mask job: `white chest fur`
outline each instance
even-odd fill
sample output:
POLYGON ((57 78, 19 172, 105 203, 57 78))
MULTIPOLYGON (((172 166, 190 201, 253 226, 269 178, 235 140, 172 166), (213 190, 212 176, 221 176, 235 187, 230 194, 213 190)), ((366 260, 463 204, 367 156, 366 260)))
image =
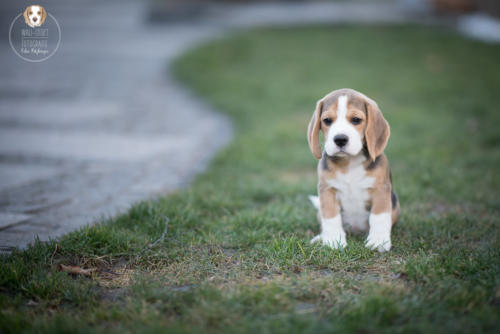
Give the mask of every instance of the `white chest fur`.
POLYGON ((327 180, 328 185, 337 190, 337 199, 339 200, 341 208, 341 213, 343 224, 348 226, 354 231, 368 231, 368 218, 370 213, 366 208, 366 202, 370 199, 368 189, 372 187, 374 183, 374 177, 368 177, 362 164, 365 159, 362 155, 351 160, 346 173, 337 172, 335 178, 327 180))

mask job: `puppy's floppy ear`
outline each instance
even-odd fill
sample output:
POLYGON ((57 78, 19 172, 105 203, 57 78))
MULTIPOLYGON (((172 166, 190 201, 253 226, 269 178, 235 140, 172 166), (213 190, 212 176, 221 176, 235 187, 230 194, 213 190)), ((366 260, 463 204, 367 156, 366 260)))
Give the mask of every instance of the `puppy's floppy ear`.
POLYGON ((29 11, 31 6, 28 6, 25 10, 23 14, 25 21, 26 24, 31 26, 30 20, 29 22, 28 11, 29 11))
POLYGON ((41 19, 40 24, 43 24, 46 18, 47 14, 44 8, 45 7, 42 7, 40 6, 42 14, 41 15, 41 19))
POLYGON ((373 100, 369 99, 365 99, 365 107, 367 115, 367 125, 365 131, 365 137, 368 151, 370 158, 374 161, 378 156, 382 154, 387 144, 390 134, 390 128, 388 123, 383 116, 377 104, 373 100))
POLYGON ((321 159, 322 153, 319 138, 321 119, 320 119, 323 106, 323 98, 317 102, 315 110, 313 114, 310 122, 308 126, 308 130, 307 135, 309 145, 311 150, 313 154, 318 160, 321 159))

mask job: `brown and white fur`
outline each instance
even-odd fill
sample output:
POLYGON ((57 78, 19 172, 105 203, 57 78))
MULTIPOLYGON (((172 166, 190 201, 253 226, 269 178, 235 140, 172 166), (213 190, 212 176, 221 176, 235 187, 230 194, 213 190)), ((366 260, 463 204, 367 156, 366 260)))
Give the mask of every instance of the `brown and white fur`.
POLYGON ((47 15, 45 10, 42 6, 36 5, 32 5, 27 7, 23 14, 26 24, 32 28, 39 27, 44 23, 47 15))
POLYGON ((361 93, 351 89, 340 89, 330 93, 318 101, 308 128, 308 142, 313 155, 319 160, 318 169, 318 197, 310 196, 311 201, 318 209, 318 218, 321 224, 321 233, 312 239, 311 242, 320 242, 333 248, 342 248, 347 245, 344 226, 354 232, 368 231, 366 247, 382 252, 391 250, 391 228, 397 221, 400 209, 396 194, 393 190, 391 172, 384 151, 390 135, 390 129, 376 102, 361 93), (322 151, 319 138, 320 131, 324 133, 325 143, 322 151))

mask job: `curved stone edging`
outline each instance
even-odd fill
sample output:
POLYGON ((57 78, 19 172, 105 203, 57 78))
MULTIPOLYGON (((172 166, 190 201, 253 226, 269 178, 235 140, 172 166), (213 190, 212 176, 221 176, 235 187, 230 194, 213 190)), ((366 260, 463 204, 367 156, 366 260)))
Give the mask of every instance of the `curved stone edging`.
POLYGON ((38 64, 24 63, 6 50, 0 52, 2 72, 8 85, 3 87, 5 99, 0 100, 0 251, 7 251, 13 247, 24 247, 38 236, 42 241, 57 237, 85 225, 127 210, 132 204, 185 186, 194 176, 205 168, 217 150, 231 139, 231 123, 226 117, 214 111, 171 77, 168 72, 168 65, 180 54, 200 43, 219 34, 219 29, 202 29, 188 25, 150 26, 142 23, 143 2, 123 1, 94 2, 91 7, 82 2, 68 4, 60 0, 50 2, 44 6, 59 19, 64 39, 57 54, 49 60, 38 64), (76 18, 70 15, 76 11, 81 14, 76 18))

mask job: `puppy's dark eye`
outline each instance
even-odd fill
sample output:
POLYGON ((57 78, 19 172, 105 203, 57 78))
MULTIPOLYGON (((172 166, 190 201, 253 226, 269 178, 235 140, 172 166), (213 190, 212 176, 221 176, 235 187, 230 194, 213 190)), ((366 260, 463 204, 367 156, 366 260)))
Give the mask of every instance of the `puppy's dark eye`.
POLYGON ((362 121, 362 119, 357 117, 353 117, 352 119, 351 117, 351 123, 355 125, 357 125, 361 123, 362 121))
POLYGON ((332 119, 330 118, 325 118, 324 120, 323 118, 323 123, 327 126, 331 125, 332 123, 332 119))
POLYGON ((29 14, 30 15, 34 14, 30 11, 29 14))
POLYGON ((41 15, 41 13, 42 12, 38 11, 38 15, 41 15))

